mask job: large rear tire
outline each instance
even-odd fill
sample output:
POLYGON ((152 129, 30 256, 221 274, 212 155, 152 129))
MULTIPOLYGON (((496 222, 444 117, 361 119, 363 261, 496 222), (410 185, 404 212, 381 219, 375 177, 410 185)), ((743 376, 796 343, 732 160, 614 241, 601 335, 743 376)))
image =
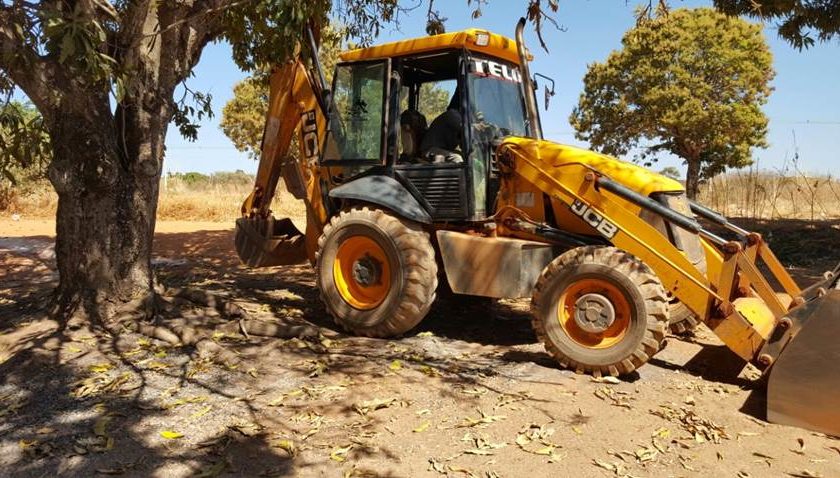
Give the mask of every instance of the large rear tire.
POLYGON ((583 373, 617 376, 631 373, 646 362, 661 348, 668 322, 668 303, 665 291, 658 278, 649 267, 630 254, 614 247, 588 246, 571 250, 558 257, 545 268, 535 287, 531 302, 532 324, 537 336, 544 344, 548 352, 564 367, 583 373))
POLYGON ((416 326, 425 316, 434 300, 437 286, 437 268, 434 251, 427 234, 417 225, 400 219, 382 210, 363 207, 342 212, 330 221, 319 240, 316 262, 317 281, 322 300, 338 325, 354 334, 371 337, 393 337, 404 333, 416 326))

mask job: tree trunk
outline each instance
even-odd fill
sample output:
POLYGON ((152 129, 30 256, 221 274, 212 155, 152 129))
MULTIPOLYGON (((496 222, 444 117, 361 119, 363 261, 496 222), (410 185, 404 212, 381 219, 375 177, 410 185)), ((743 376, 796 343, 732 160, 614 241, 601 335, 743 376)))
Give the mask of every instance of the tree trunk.
POLYGON ((150 118, 168 118, 166 111, 130 114, 120 107, 116 115, 112 113, 106 97, 78 102, 80 93, 49 128, 55 155, 49 170, 49 177, 58 194, 58 207, 56 221, 56 259, 60 280, 56 296, 59 315, 66 316, 79 314, 91 320, 109 321, 117 310, 124 309, 126 304, 149 305, 154 294, 154 277, 151 265, 151 254, 163 150, 167 121, 150 121, 150 118))
POLYGON ((686 194, 689 199, 695 200, 698 194, 701 171, 701 162, 699 157, 686 159, 687 166, 686 183, 686 194))

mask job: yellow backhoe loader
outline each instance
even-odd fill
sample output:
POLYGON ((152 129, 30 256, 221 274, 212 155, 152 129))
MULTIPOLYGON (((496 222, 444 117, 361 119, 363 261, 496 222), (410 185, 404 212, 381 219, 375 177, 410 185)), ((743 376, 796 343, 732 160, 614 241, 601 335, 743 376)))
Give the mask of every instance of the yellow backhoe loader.
POLYGON ((256 182, 236 225, 236 250, 244 263, 257 267, 309 262, 314 266, 322 300, 339 325, 353 334, 391 338, 413 329, 429 311, 441 282, 454 293, 497 298, 531 298, 533 330, 559 364, 581 373, 615 376, 632 373, 660 350, 668 328, 680 331, 703 321, 740 359, 756 364, 767 376, 768 420, 840 435, 840 345, 840 291, 836 290, 838 268, 819 283, 801 290, 758 234, 741 229, 721 215, 686 199, 683 185, 638 166, 586 150, 543 140, 536 102, 537 76, 529 72, 530 57, 521 38, 525 20, 518 24, 514 40, 478 28, 342 52, 331 87, 325 83, 312 30, 307 32, 307 53, 273 70, 268 112, 256 182), (281 176, 287 189, 306 204, 307 224, 303 234, 287 219, 275 219, 269 207, 281 176), (431 85, 450 94, 449 106, 431 113, 431 85), (702 225, 712 223, 727 231, 725 239, 702 225), (296 133, 301 153, 294 159, 289 150, 296 133))

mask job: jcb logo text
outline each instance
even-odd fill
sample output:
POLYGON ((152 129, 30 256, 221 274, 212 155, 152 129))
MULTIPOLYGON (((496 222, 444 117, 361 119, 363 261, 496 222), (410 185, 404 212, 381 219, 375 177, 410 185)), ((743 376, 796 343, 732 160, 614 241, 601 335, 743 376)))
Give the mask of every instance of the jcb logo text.
POLYGON ((608 239, 612 239, 614 237, 618 230, 617 226, 608 221, 601 214, 591 209, 588 205, 576 199, 570 207, 572 212, 583 219, 588 224, 597 230, 602 235, 608 239))

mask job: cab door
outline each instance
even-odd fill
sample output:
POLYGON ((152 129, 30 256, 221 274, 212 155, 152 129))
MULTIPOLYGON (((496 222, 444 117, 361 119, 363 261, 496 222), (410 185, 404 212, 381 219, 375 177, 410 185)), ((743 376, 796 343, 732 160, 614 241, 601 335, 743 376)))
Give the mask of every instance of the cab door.
POLYGON ((323 166, 341 168, 340 174, 346 177, 355 175, 371 167, 385 164, 387 150, 386 146, 388 130, 388 100, 390 93, 390 59, 385 60, 347 63, 338 64, 335 71, 332 93, 333 103, 331 110, 326 146, 321 162, 323 166))

